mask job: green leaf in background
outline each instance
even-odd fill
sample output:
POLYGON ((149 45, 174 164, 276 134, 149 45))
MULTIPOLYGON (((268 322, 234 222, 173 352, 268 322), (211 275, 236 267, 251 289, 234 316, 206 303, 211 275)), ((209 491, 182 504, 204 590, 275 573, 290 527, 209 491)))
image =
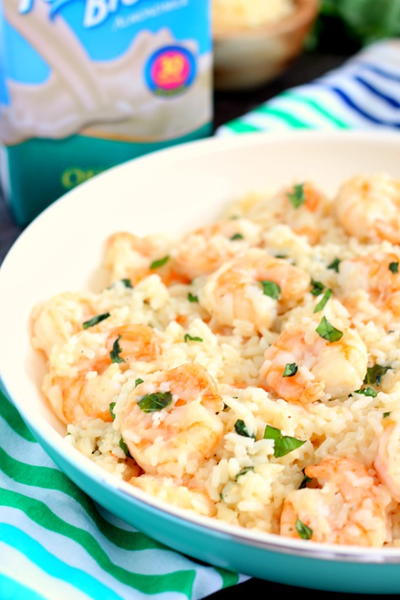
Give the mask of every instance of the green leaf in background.
POLYGON ((338 6, 338 1, 336 0, 322 0, 321 13, 323 14, 337 16, 338 14, 337 10, 338 6))
POLYGON ((320 15, 313 32, 308 41, 308 48, 312 50, 318 48, 338 52, 356 51, 360 46, 380 39, 400 36, 400 0, 322 0, 320 15))
POLYGON ((337 3, 339 16, 348 24, 355 34, 364 43, 382 38, 395 36, 400 34, 400 0, 338 0, 337 3))

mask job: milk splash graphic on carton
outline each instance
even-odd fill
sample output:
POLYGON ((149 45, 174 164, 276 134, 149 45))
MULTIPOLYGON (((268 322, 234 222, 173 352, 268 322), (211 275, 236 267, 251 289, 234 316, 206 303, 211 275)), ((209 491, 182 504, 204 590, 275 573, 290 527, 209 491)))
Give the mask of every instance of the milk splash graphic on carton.
POLYGON ((209 0, 0 0, 0 140, 3 144, 3 183, 19 223, 27 222, 50 202, 66 191, 104 169, 144 153, 179 142, 207 135, 211 118, 211 53, 209 0))

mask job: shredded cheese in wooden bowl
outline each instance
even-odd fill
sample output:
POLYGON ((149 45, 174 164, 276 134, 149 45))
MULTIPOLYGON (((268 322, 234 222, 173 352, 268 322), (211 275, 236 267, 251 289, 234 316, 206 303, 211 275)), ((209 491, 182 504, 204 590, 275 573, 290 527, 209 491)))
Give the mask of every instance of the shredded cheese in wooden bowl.
POLYGON ((213 18, 214 26, 218 31, 225 30, 229 31, 237 29, 239 27, 256 27, 268 23, 275 22, 291 14, 295 8, 295 0, 213 0, 213 18))

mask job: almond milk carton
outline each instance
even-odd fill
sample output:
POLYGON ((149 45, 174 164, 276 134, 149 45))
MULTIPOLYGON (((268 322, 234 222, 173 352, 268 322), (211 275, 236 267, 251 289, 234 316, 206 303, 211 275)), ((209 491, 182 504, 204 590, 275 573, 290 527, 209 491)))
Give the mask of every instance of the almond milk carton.
POLYGON ((0 141, 2 145, 2 183, 17 220, 21 224, 26 223, 60 195, 108 167, 154 150, 207 135, 211 119, 211 48, 209 0, 0 0, 0 141))

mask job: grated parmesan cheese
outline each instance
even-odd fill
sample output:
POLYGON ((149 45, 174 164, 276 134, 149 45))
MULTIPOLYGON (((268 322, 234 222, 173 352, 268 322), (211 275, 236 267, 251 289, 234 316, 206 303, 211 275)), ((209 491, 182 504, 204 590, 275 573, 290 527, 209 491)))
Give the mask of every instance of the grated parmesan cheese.
POLYGON ((263 24, 280 20, 290 14, 295 9, 295 0, 213 0, 213 12, 214 28, 219 31, 230 30, 243 26, 248 27, 256 27, 263 24))

